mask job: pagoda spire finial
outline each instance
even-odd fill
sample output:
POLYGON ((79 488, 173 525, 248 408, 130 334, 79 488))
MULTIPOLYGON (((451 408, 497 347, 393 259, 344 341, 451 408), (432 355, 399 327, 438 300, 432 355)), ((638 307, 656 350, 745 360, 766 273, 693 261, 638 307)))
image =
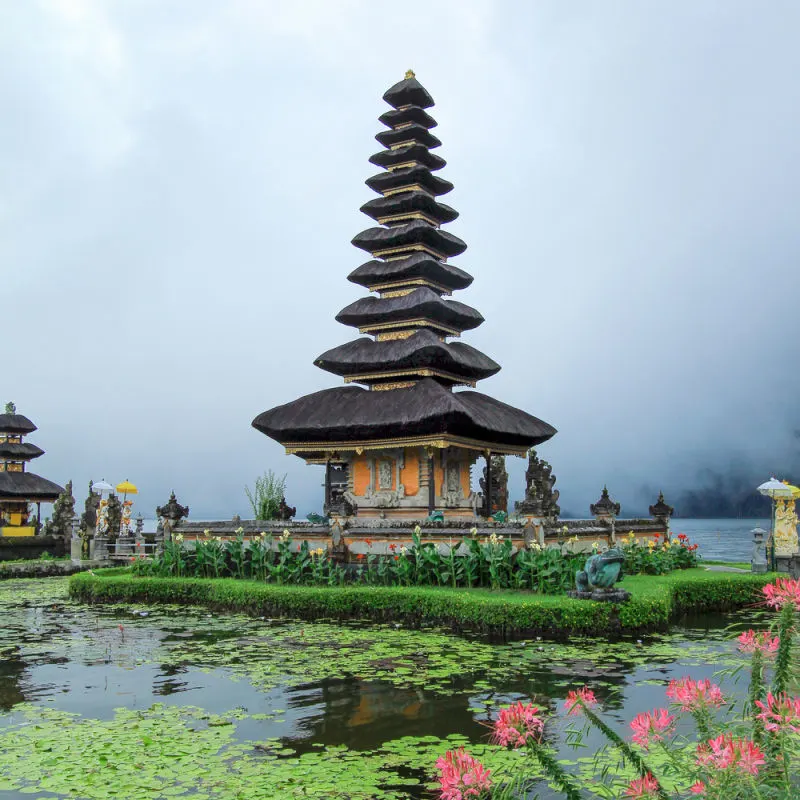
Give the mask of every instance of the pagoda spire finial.
POLYGON ((8 414, 15 414, 16 412, 16 407, 14 403, 12 402, 8 402, 5 406, 5 413, 8 414))
POLYGON ((415 73, 412 69, 408 69, 405 73, 404 79, 408 79, 415 78, 415 73))

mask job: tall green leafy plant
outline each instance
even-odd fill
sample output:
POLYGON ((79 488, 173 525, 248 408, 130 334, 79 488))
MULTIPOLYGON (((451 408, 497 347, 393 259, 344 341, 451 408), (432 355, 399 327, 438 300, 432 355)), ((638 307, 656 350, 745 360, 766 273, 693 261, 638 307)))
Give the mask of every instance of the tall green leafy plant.
POLYGON ((256 478, 253 490, 246 486, 245 491, 252 508, 255 519, 263 521, 277 519, 281 499, 285 496, 286 480, 287 476, 278 477, 272 470, 267 470, 264 475, 256 478))

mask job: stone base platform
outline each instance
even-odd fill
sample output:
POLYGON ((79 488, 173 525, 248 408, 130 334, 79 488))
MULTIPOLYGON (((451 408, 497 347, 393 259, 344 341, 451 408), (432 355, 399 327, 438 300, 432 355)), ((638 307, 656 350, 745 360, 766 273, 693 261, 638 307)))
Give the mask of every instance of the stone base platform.
POLYGON ((592 591, 580 591, 574 590, 567 592, 567 596, 574 599, 578 599, 591 600, 599 602, 610 602, 621 603, 630 600, 631 596, 630 592, 622 589, 612 589, 608 590, 600 589, 596 589, 592 591))

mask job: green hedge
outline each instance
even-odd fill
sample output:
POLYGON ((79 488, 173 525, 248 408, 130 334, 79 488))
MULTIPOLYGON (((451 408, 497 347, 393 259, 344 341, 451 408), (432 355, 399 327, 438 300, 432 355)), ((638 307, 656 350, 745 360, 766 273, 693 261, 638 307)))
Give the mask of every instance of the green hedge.
POLYGON ((630 601, 620 605, 521 592, 417 587, 380 587, 358 586, 330 587, 286 586, 234 579, 170 578, 138 577, 130 574, 126 567, 76 575, 70 579, 70 594, 77 599, 96 603, 138 602, 190 604, 271 617, 286 616, 313 620, 323 618, 356 619, 450 626, 457 630, 474 630, 500 634, 519 633, 599 633, 632 632, 665 627, 672 618, 686 611, 722 610, 749 605, 761 599, 760 588, 776 576, 707 572, 699 568, 661 576, 634 576, 625 579, 621 585, 633 593, 630 601))

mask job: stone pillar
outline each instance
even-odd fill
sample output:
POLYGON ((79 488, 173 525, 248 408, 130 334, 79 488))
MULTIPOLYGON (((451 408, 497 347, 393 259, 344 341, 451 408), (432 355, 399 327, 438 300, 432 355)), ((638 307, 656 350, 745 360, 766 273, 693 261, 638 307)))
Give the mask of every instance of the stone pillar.
POLYGON ((82 550, 83 544, 83 540, 80 538, 72 538, 70 541, 70 557, 73 563, 77 563, 83 560, 82 550))
POLYGON ((92 560, 107 561, 109 556, 108 547, 108 538, 97 534, 92 541, 94 546, 91 556, 92 560))
POLYGON ((590 505, 590 512, 598 522, 609 527, 608 542, 609 546, 612 547, 616 544, 615 525, 615 521, 620 512, 621 508, 620 504, 613 501, 610 497, 607 487, 604 486, 600 499, 595 503, 590 505))
POLYGON ((434 451, 430 450, 428 454, 428 512, 429 516, 433 513, 436 507, 436 496, 435 473, 435 468, 434 451))
POLYGON ((760 528, 756 528, 751 531, 753 538, 753 548, 751 562, 751 571, 754 573, 764 573, 768 571, 768 565, 766 553, 766 539, 768 532, 760 528))
POLYGON ((670 539, 670 519, 674 512, 674 508, 668 505, 665 501, 663 493, 660 491, 657 502, 649 507, 649 513, 655 520, 664 526, 666 539, 670 539))
POLYGON ((484 502, 485 500, 485 514, 487 518, 492 517, 493 489, 493 480, 492 467, 491 452, 487 451, 485 456, 486 460, 486 486, 484 502))
POLYGON ((330 514, 329 513, 331 502, 331 462, 328 458, 325 463, 324 501, 323 512, 324 515, 330 514))

